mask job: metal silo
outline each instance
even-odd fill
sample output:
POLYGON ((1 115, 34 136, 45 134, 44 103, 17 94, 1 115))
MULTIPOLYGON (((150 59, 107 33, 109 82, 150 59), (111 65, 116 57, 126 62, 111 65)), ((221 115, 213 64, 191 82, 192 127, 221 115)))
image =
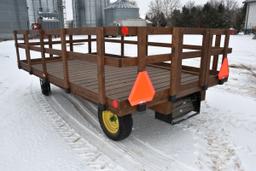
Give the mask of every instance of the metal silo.
POLYGON ((13 34, 11 33, 15 30, 23 29, 27 29, 28 27, 28 16, 27 9, 26 0, 1 0, 0 3, 1 3, 0 8, 0 39, 11 39, 13 34))
POLYGON ((104 21, 104 9, 110 2, 110 0, 73 0, 73 5, 72 3, 73 8, 73 12, 74 24, 75 27, 80 27, 85 26, 89 27, 102 26, 104 21))
POLYGON ((30 28, 33 23, 37 23, 40 22, 40 23, 44 29, 60 28, 64 27, 64 26, 63 5, 62 0, 27 0, 28 10, 29 20, 30 28))
POLYGON ((134 19, 139 19, 139 9, 135 2, 131 2, 128 0, 117 0, 117 1, 109 5, 105 10, 105 25, 112 26, 110 25, 115 25, 123 20, 134 19))

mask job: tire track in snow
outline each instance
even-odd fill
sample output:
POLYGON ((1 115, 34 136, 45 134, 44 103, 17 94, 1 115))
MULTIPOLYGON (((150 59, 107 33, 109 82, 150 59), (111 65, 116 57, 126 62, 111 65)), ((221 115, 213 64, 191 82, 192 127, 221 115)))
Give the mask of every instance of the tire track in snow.
POLYGON ((253 66, 249 66, 242 64, 238 65, 234 64, 231 64, 230 67, 233 68, 242 69, 246 70, 250 72, 252 76, 256 78, 256 71, 255 73, 256 68, 252 67, 253 66))
MULTIPOLYGON (((161 164, 153 164, 146 160, 144 155, 140 155, 144 152, 138 151, 138 147, 132 150, 129 149, 132 149, 133 144, 127 140, 130 144, 131 145, 125 145, 120 142, 114 142, 103 135, 100 128, 99 127, 98 121, 95 119, 93 119, 94 124, 98 124, 98 128, 96 130, 95 128, 89 129, 90 134, 92 134, 93 138, 94 136, 93 141, 99 143, 101 147, 102 146, 106 146, 106 143, 109 147, 109 151, 116 151, 120 156, 125 157, 123 156, 128 156, 130 160, 124 162, 130 162, 129 165, 139 165, 134 167, 136 168, 128 169, 127 167, 127 170, 163 170, 161 164), (96 140, 95 138, 96 135, 96 140)), ((70 103, 76 106, 75 108, 80 108, 79 115, 89 115, 92 117, 96 117, 84 107, 84 105, 77 101, 75 102, 67 95, 61 94, 62 98, 63 97, 70 102, 70 100, 74 102, 70 103)), ((93 123, 90 123, 90 120, 89 122, 90 125, 85 125, 84 122, 77 122, 82 125, 83 125, 82 131, 87 131, 91 124, 93 125, 93 123)), ((53 101, 55 105, 57 105, 61 108, 62 108, 55 96, 52 96, 53 101)), ((121 163, 123 162, 123 158, 117 158, 115 157, 114 160, 120 160, 117 162, 121 163)), ((66 113, 69 117, 73 117, 71 113, 66 113)), ((109 155, 109 152, 105 152, 106 155, 109 155)), ((114 157, 112 154, 111 158, 113 158, 114 157)), ((76 118, 72 118, 76 120, 78 119, 76 118)), ((157 161, 151 161, 155 163, 157 161)), ((65 99, 61 99, 62 101, 65 99)), ((63 111, 65 110, 64 108, 63 111)))
MULTIPOLYGON (((70 124, 71 124, 73 129, 75 130, 90 143, 107 156, 114 162, 116 162, 121 159, 121 162, 118 162, 119 165, 127 169, 127 170, 147 170, 143 168, 141 169, 141 163, 138 162, 126 155, 123 155, 127 153, 125 152, 127 151, 114 148, 112 144, 113 142, 110 140, 104 137, 98 133, 94 131, 95 129, 96 128, 90 129, 89 128, 91 127, 83 117, 82 117, 79 112, 79 118, 74 117, 72 113, 68 113, 63 106, 59 103, 55 97, 56 96, 52 96, 48 99, 48 103, 53 103, 55 107, 51 108, 62 117, 70 124), (80 123, 83 122, 83 124, 80 123)), ((149 166, 144 167, 149 169, 149 166)), ((63 101, 65 99, 62 99, 62 103, 63 101)), ((156 169, 152 169, 150 170, 154 170, 156 169)))
POLYGON ((121 170, 119 171, 125 170, 116 163, 112 162, 112 160, 99 151, 94 145, 90 144, 87 140, 82 137, 67 123, 51 108, 46 99, 42 97, 41 93, 37 92, 33 88, 31 83, 31 93, 32 97, 39 105, 39 106, 43 112, 44 113, 48 116, 56 130, 65 140, 71 147, 80 157, 82 161, 83 162, 91 168, 95 170, 109 171, 116 170, 121 170))
MULTIPOLYGON (((229 139, 229 134, 224 125, 228 123, 229 124, 233 124, 225 121, 229 118, 223 118, 224 114, 211 114, 203 112, 196 117, 186 121, 186 123, 181 123, 180 125, 183 129, 192 131, 196 133, 197 139, 205 141, 207 151, 203 151, 199 146, 197 147, 199 151, 198 159, 197 163, 202 170, 209 169, 207 170, 219 171, 226 170, 231 168, 237 171, 243 171, 239 157, 236 154, 236 149, 229 139)), ((219 111, 219 110, 215 108, 211 108, 206 104, 205 104, 207 111, 219 111)))
MULTIPOLYGON (((115 142, 111 143, 113 147, 114 148, 119 149, 130 155, 133 159, 139 161, 144 167, 146 166, 150 168, 146 169, 147 170, 169 170, 171 166, 178 170, 196 170, 180 161, 176 160, 173 156, 165 154, 152 146, 149 144, 139 139, 132 135, 126 139, 124 143, 122 141, 120 142, 115 142)), ((97 111, 97 110, 96 106, 89 102, 82 99, 81 100, 77 100, 81 98, 77 98, 71 95, 62 94, 62 97, 66 98, 72 104, 73 104, 82 116, 86 116, 90 118, 89 120, 90 124, 94 125, 98 128, 91 131, 95 131, 95 135, 103 134, 99 126, 98 120, 96 115, 97 111)), ((51 98, 55 98, 54 96, 51 98)))
POLYGON ((223 88, 230 92, 231 92, 242 95, 247 95, 251 97, 255 98, 256 94, 256 67, 253 66, 248 64, 230 64, 230 69, 231 69, 230 73, 232 73, 230 76, 230 81, 227 82, 223 88))

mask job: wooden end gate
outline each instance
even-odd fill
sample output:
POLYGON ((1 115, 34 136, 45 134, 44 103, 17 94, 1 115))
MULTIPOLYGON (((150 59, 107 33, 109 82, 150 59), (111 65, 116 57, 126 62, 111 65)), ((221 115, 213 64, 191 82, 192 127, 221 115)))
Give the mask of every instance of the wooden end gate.
MULTIPOLYGON (((126 27, 128 28, 112 27, 99 27, 95 28, 81 28, 33 31, 14 31, 15 44, 17 55, 18 67, 40 78, 42 93, 49 96, 50 90, 50 83, 62 88, 68 92, 79 96, 98 104, 98 113, 99 121, 103 130, 108 137, 114 140, 120 140, 125 138, 131 133, 132 127, 132 120, 131 113, 137 111, 142 111, 149 108, 156 112, 156 118, 167 122, 172 123, 175 118, 185 116, 192 111, 199 114, 200 108, 200 102, 205 99, 205 93, 207 88, 224 82, 228 78, 218 79, 219 69, 223 61, 232 50, 228 47, 230 34, 228 30, 220 29, 184 28, 126 27), (148 94, 153 93, 152 99, 146 101, 142 99, 131 105, 131 90, 135 89, 134 84, 138 74, 144 72, 145 76, 149 75, 148 83, 138 83, 141 89, 139 93, 143 92, 143 86, 147 86, 151 83, 153 90, 148 94), (201 35, 202 39, 201 45, 183 44, 185 35, 201 35), (105 46, 107 43, 116 44, 120 44, 121 54, 117 55, 113 54, 109 54, 105 52, 105 46), (163 35, 170 36, 170 43, 149 42, 150 35, 163 35), (170 48, 169 53, 164 54, 150 55, 148 52, 149 47, 161 47, 170 48), (125 44, 137 46, 137 57, 133 57, 125 56, 125 44), (197 58, 201 61, 199 67, 194 67, 183 64, 183 60, 197 58), (87 45, 81 52, 75 50, 76 45, 87 45), (40 52, 39 58, 32 56, 30 51, 40 52), (20 49, 24 49, 25 58, 21 60, 20 49), (31 39, 35 34, 38 39, 31 39), (17 38, 23 36, 23 41, 17 38), (87 37, 82 40, 81 36, 87 37)), ((135 98, 141 98, 135 93, 135 98)))

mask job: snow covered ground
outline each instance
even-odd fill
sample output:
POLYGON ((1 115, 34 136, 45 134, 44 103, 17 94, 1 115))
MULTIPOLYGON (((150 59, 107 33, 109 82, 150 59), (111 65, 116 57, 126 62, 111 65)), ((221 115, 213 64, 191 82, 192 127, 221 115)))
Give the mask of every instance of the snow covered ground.
MULTIPOLYGON (((25 171, 36 171, 105 170, 169 170, 185 171, 189 170, 240 171, 254 171, 256 167, 256 55, 256 40, 252 40, 252 36, 238 35, 231 37, 230 45, 233 49, 233 53, 229 57, 231 69, 229 82, 221 86, 217 86, 208 90, 206 101, 202 103, 201 114, 174 126, 165 123, 155 119, 152 111, 134 114, 134 128, 130 137, 120 142, 114 142, 105 137, 98 124, 95 105, 80 98, 67 94, 62 89, 52 86, 52 96, 46 97, 41 95, 38 78, 29 75, 25 72, 17 69, 14 45, 13 41, 0 42, 0 136, 0 170, 7 171, 14 171, 18 170, 25 171)), ((197 42, 200 38, 192 37, 185 38, 185 42, 197 42)), ((156 53, 156 49, 151 49, 151 53, 156 53)), ((151 39, 162 39, 157 36, 151 39)), ((129 50, 130 53, 135 51, 129 50)))

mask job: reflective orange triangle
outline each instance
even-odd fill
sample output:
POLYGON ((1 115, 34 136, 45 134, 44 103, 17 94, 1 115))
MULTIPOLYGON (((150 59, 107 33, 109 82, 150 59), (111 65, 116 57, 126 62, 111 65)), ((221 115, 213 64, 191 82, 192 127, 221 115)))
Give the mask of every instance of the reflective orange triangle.
POLYGON ((229 58, 225 57, 221 66, 220 70, 218 74, 218 79, 220 80, 227 79, 229 76, 229 68, 228 59, 229 58))
POLYGON ((147 71, 142 71, 144 72, 139 72, 136 79, 130 94, 128 98, 129 102, 130 102, 131 106, 136 106, 134 105, 142 104, 147 102, 152 101, 155 94, 155 90, 149 76, 147 71))

